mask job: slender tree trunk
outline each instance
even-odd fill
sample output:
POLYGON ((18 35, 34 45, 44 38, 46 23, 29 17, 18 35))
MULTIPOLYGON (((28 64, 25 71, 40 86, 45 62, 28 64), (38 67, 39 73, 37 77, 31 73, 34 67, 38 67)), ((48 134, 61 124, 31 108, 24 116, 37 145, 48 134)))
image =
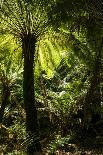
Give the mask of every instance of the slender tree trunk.
POLYGON ((94 107, 94 113, 96 113, 100 114, 100 112, 98 111, 101 107, 101 92, 100 88, 101 80, 101 57, 103 42, 103 38, 100 43, 98 48, 96 49, 98 50, 96 54, 95 66, 93 74, 94 81, 93 79, 92 84, 93 82, 95 87, 94 88, 94 95, 92 100, 92 104, 94 107))
POLYGON ((26 35, 22 38, 22 45, 24 60, 24 69, 23 80, 24 78, 23 85, 24 103, 26 114, 26 127, 28 139, 28 144, 27 151, 29 155, 33 155, 36 152, 41 151, 41 149, 39 141, 39 134, 38 125, 37 112, 35 103, 34 84, 34 57, 35 47, 36 41, 34 36, 30 34, 26 35))
POLYGON ((100 88, 101 78, 101 57, 103 42, 103 38, 102 38, 97 50, 96 55, 94 67, 93 74, 91 78, 90 85, 90 87, 88 91, 85 99, 84 112, 84 126, 86 126, 89 122, 89 118, 90 120, 95 118, 92 117, 99 117, 94 120, 95 122, 93 123, 96 123, 97 119, 101 118, 100 117, 100 112, 98 111, 101 106, 101 92, 100 88))
POLYGON ((0 123, 2 123, 5 109, 6 106, 9 102, 10 95, 10 91, 9 86, 5 83, 3 83, 3 87, 2 96, 2 101, 0 111, 0 123))

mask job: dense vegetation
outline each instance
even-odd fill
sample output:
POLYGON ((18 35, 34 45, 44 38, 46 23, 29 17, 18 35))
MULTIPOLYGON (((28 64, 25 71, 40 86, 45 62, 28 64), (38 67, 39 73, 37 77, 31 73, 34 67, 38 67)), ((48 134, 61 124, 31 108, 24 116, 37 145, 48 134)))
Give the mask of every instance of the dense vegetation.
POLYGON ((103 152, 103 73, 102 71, 103 67, 103 5, 102 0, 28 0, 1 0, 0 3, 0 155, 8 154, 9 155, 22 155, 55 154, 64 154, 68 153, 75 154, 93 154, 103 152))

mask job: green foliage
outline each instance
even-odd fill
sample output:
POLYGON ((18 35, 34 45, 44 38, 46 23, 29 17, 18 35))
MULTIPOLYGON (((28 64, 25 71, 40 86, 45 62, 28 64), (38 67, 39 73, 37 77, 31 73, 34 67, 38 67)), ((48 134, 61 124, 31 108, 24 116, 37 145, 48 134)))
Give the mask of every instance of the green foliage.
POLYGON ((24 0, 12 0, 14 1, 8 0, 4 0, 0 8, 0 17, 5 25, 6 29, 10 31, 10 33, 12 33, 16 35, 18 37, 22 38, 22 35, 26 33, 27 35, 30 32, 34 34, 36 38, 40 37, 47 29, 48 24, 49 25, 48 21, 47 12, 46 8, 47 7, 50 7, 51 2, 46 3, 48 1, 32 1, 28 2, 24 0), (45 3, 46 5, 46 6, 45 8, 45 3))
POLYGON ((86 81, 88 77, 87 73, 86 69, 87 70, 86 66, 80 63, 79 59, 75 57, 70 53, 68 55, 69 59, 64 57, 60 64, 55 71, 53 77, 48 79, 46 75, 44 73, 42 76, 44 82, 47 89, 47 98, 49 105, 50 106, 52 110, 55 109, 54 111, 58 111, 58 113, 69 113, 70 107, 75 107, 75 102, 78 97, 78 95, 79 97, 82 89, 82 94, 86 92, 87 86, 86 81), (82 75, 81 73, 82 71, 82 75))
POLYGON ((48 151, 50 154, 56 153, 56 151, 63 148, 63 146, 64 148, 67 143, 68 145, 68 142, 70 139, 69 135, 68 137, 62 137, 59 135, 58 134, 55 138, 55 140, 54 140, 49 144, 48 151))
POLYGON ((3 84, 7 84, 10 89, 12 96, 15 96, 16 93, 19 94, 19 91, 22 95, 22 64, 21 53, 21 49, 16 43, 15 38, 14 40, 13 36, 9 35, 3 35, 1 36, 0 37, 0 46, 1 44, 0 49, 0 83, 2 90, 3 88, 3 84))
POLYGON ((22 65, 21 55, 20 51, 21 53, 21 48, 17 46, 19 45, 16 44, 15 38, 14 40, 13 36, 9 35, 2 35, 0 38, 0 69, 3 70, 5 75, 8 76, 9 79, 10 77, 9 78, 10 75, 15 76, 17 70, 17 74, 18 73, 20 68, 22 65))
MULTIPOLYGON (((83 109, 85 104, 87 110, 90 106, 95 115, 97 113, 103 114, 103 106, 96 107, 93 98, 97 96, 99 98, 98 92, 100 91, 101 104, 102 106, 102 90, 103 86, 102 73, 102 64, 103 50, 101 42, 103 37, 102 22, 102 7, 101 0, 90 1, 76 0, 50 0, 52 1, 44 0, 33 0, 29 1, 23 0, 3 0, 0 9, 0 17, 1 21, 0 26, 0 96, 0 103, 2 99, 3 82, 10 88, 11 95, 10 98, 10 104, 6 106, 3 124, 5 122, 9 112, 9 114, 13 115, 13 111, 17 109, 19 104, 21 106, 19 110, 18 115, 9 128, 9 132, 13 133, 17 135, 17 142, 23 145, 21 150, 33 141, 31 137, 26 139, 25 124, 22 122, 25 121, 25 114, 21 115, 24 108, 23 100, 22 79, 23 66, 22 65, 22 56, 24 59, 24 54, 21 52, 22 48, 20 42, 25 36, 30 34, 33 35, 36 40, 35 47, 36 45, 34 69, 35 83, 35 100, 38 112, 40 113, 39 108, 44 109, 42 114, 38 115, 39 119, 48 119, 48 123, 44 120, 43 128, 45 128, 45 121, 54 130, 49 132, 49 127, 40 131, 41 137, 44 133, 46 137, 54 132, 62 134, 64 127, 67 127, 72 124, 72 127, 67 131, 71 134, 72 138, 74 133, 83 138, 85 138, 85 132, 83 136, 82 131, 83 127, 85 118, 79 118, 73 119, 72 115, 78 115, 78 110, 84 111, 88 121, 86 126, 89 129, 90 122, 92 118, 92 112, 90 114, 86 115, 86 111, 83 109), (92 81, 94 74, 97 78, 92 85, 92 81), (101 52, 100 59, 98 56, 99 50, 101 52), (95 82, 101 80, 97 86, 95 82), (88 91, 93 88, 92 94, 88 91), (12 36, 14 35, 19 39, 17 40, 12 36), (100 74, 96 75, 98 69, 100 74), (90 98, 86 104, 86 99, 90 98), (43 118, 42 115, 46 116, 48 117, 43 118), (97 60, 100 62, 96 64, 97 60), (55 123, 57 128, 55 130, 55 123), (21 116, 24 116, 23 120, 21 116)), ((50 153, 54 153, 58 149, 68 143, 70 137, 65 137, 57 136, 54 141, 51 142, 49 146, 50 153)), ((103 125, 102 119, 94 125, 94 129, 98 123, 101 131, 100 125, 103 125)), ((16 150, 14 152, 10 154, 16 154, 16 150)), ((90 138, 86 137, 88 142, 90 138)), ((97 137, 99 133, 96 131, 97 137)))
POLYGON ((19 151, 15 150, 11 153, 7 153, 7 155, 28 155, 24 152, 19 151))
POLYGON ((9 128, 9 132, 12 133, 16 134, 17 136, 18 145, 21 141, 22 143, 25 139, 26 135, 25 123, 22 123, 18 121, 19 122, 15 121, 14 124, 15 125, 13 125, 9 128))

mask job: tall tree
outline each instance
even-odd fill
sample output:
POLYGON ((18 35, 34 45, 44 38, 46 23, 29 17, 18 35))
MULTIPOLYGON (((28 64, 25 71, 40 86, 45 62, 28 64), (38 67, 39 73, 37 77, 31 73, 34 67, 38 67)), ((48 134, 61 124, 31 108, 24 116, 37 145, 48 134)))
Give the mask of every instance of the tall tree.
POLYGON ((45 4, 46 6, 48 4, 47 8, 48 7, 50 6, 48 1, 30 0, 32 1, 22 0, 4 0, 1 4, 0 11, 0 15, 1 23, 5 24, 7 32, 12 34, 19 39, 20 42, 22 47, 22 51, 24 62, 23 82, 24 105, 25 106, 26 116, 26 128, 28 136, 30 140, 30 144, 28 141, 28 145, 27 150, 28 154, 32 155, 36 152, 41 151, 41 147, 39 141, 39 133, 37 115, 37 111, 35 102, 34 85, 34 65, 36 48, 36 44, 39 39, 44 36, 47 29, 48 24, 48 20, 45 8, 45 4))

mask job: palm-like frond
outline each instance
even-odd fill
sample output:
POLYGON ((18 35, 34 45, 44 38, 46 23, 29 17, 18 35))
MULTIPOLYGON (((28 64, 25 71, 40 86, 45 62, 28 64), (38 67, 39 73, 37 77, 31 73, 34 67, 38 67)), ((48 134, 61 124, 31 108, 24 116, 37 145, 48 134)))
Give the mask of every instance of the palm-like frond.
POLYGON ((14 1, 8 0, 4 0, 3 3, 0 8, 0 17, 6 26, 6 30, 7 29, 12 33, 16 35, 21 37, 25 34, 32 33, 36 36, 34 37, 39 37, 45 32, 47 28, 48 22, 47 14, 43 5, 40 1, 33 1, 29 2, 24 0, 12 0, 14 1))

